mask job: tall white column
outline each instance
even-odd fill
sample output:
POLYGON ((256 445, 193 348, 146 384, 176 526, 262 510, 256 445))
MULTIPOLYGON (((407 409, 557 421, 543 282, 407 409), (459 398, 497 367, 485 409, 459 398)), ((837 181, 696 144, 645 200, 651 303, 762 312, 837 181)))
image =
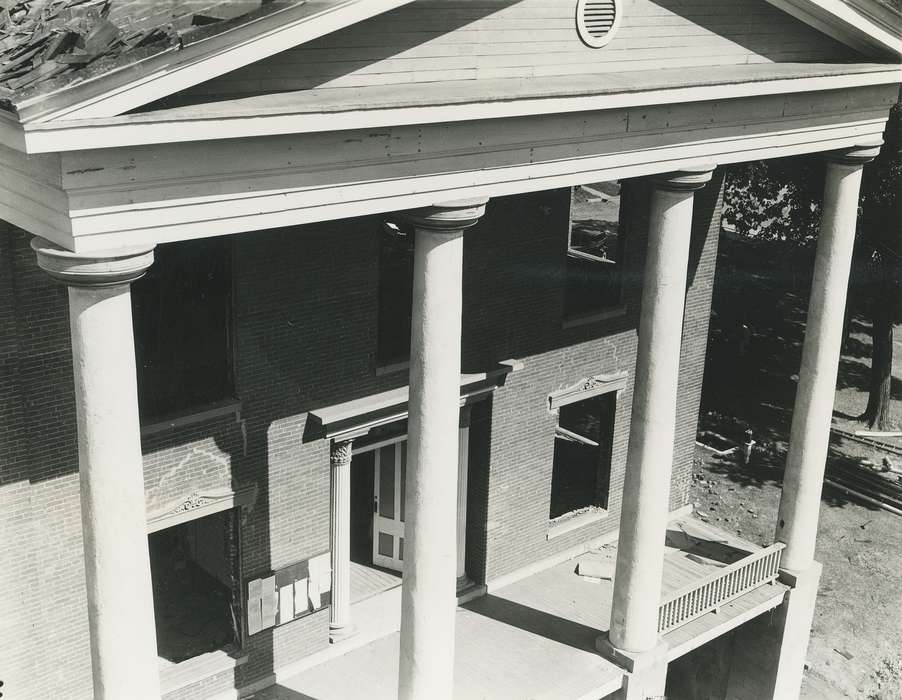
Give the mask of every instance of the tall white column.
POLYGON ((330 642, 338 642, 352 635, 355 631, 351 620, 350 599, 350 518, 351 506, 350 502, 352 446, 352 440, 337 440, 332 443, 330 456, 331 472, 331 552, 332 582, 330 616, 330 642))
POLYGON ((782 568, 795 572, 807 570, 813 564, 821 497, 840 354, 845 303, 857 221, 859 197, 863 166, 878 154, 882 141, 876 141, 830 154, 828 158, 823 208, 806 327, 802 359, 792 421, 789 450, 775 536, 776 540, 787 543, 782 558, 782 568))
POLYGON ((653 183, 636 364, 629 445, 624 487, 609 639, 611 645, 622 652, 639 653, 651 651, 658 646, 657 616, 661 590, 666 529, 669 513, 670 480, 673 455, 681 343, 693 209, 694 192, 710 181, 713 167, 704 167, 651 178, 653 183))
POLYGON ((469 432, 471 413, 471 408, 468 404, 460 408, 459 431, 458 482, 458 491, 457 506, 458 510, 457 529, 457 582, 458 590, 470 584, 466 571, 466 534, 467 512, 468 466, 469 432))
POLYGON ((130 290, 130 283, 141 277, 153 261, 152 246, 93 256, 76 255, 37 237, 31 243, 40 267, 68 287, 78 435, 80 484, 89 627, 91 642, 94 695, 98 700, 160 699, 160 690, 147 532, 130 290))
POLYGON ((463 230, 475 224, 485 211, 485 200, 447 203, 409 213, 415 228, 414 274, 410 364, 410 383, 404 563, 400 644, 399 691, 400 700, 439 700, 452 698, 456 601, 459 389, 461 362, 462 266, 463 230))

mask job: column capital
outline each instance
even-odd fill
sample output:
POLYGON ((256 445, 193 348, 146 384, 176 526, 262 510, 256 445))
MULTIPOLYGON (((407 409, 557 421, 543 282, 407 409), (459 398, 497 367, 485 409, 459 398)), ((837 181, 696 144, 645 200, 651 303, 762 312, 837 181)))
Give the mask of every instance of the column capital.
POLYGON ((107 287, 128 284, 142 277, 154 261, 153 251, 154 246, 142 246, 85 254, 71 252, 54 243, 39 237, 34 237, 29 244, 36 255, 38 266, 53 278, 71 287, 107 287))
POLYGON ((351 462, 352 457, 353 439, 336 439, 332 441, 330 448, 330 463, 333 468, 342 466, 351 462))
POLYGON ((824 156, 828 163, 832 163, 848 165, 864 165, 870 162, 877 157, 884 142, 882 138, 878 137, 853 146, 824 153, 824 156))
POLYGON ((475 225, 480 219, 484 215, 488 199, 483 197, 445 202, 405 212, 405 216, 419 229, 434 233, 457 232, 475 225))
POLYGON ((711 180, 716 164, 705 164, 697 166, 692 166, 681 170, 653 175, 651 179, 656 187, 665 190, 679 192, 692 192, 702 188, 711 180))

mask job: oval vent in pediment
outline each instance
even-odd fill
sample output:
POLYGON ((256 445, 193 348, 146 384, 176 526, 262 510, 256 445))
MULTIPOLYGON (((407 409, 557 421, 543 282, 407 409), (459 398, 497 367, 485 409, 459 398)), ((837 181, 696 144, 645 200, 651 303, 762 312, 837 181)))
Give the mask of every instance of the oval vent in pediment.
POLYGON ((593 48, 599 48, 607 44, 612 38, 620 24, 621 18, 621 3, 616 0, 579 0, 577 7, 577 27, 580 37, 584 43, 593 48))

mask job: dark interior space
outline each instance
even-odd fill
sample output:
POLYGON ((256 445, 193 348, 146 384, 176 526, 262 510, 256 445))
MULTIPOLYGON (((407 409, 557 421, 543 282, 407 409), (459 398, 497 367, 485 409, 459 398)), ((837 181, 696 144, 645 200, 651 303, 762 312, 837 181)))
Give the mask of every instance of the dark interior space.
POLYGON ((559 426, 555 435, 555 442, 550 510, 549 517, 553 519, 571 513, 595 507, 607 508, 616 403, 616 394, 612 392, 560 407, 559 426))
POLYGON ((155 262, 146 275, 132 286, 132 295, 140 417, 146 422, 229 398, 234 394, 231 361, 231 244, 226 237, 160 245, 154 250, 155 262))
POLYGON ((372 566, 372 529, 373 519, 372 514, 374 494, 374 474, 375 452, 369 451, 353 456, 351 471, 351 549, 350 558, 354 562, 368 566, 372 566))
POLYGON ((238 589, 236 526, 234 511, 225 511, 152 533, 149 538, 158 652, 161 657, 175 663, 236 643, 239 614, 235 593, 238 589))

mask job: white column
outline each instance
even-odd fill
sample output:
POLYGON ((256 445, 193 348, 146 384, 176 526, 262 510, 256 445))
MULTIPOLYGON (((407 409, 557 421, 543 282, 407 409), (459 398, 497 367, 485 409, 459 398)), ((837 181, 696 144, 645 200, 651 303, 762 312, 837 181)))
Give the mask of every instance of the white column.
POLYGON ((458 481, 458 491, 457 506, 458 510, 457 531, 457 582, 458 590, 470 584, 466 571, 466 533, 467 511, 468 463, 469 437, 469 428, 471 412, 471 407, 467 405, 460 408, 459 433, 458 481))
POLYGON ((654 187, 651 197, 647 252, 639 329, 629 446, 624 487, 609 639, 614 648, 631 653, 649 652, 658 645, 657 614, 661 591, 666 529, 669 513, 670 480, 673 457, 681 342, 693 211, 694 192, 710 180, 713 167, 704 167, 652 178, 654 187))
POLYGON ((794 572, 805 571, 813 564, 821 497, 840 354, 845 303, 857 221, 859 196, 863 166, 879 154, 880 140, 828 155, 828 159, 823 207, 797 392, 795 401, 787 461, 775 539, 786 543, 781 567, 794 572))
POLYGON ((462 268, 463 230, 475 224, 485 211, 485 200, 449 203, 413 212, 409 215, 416 229, 410 364, 410 383, 405 538, 399 677, 400 700, 451 699, 453 690, 454 646, 456 602, 459 386, 461 363, 462 268))
POLYGON ((350 600, 350 501, 352 446, 352 440, 337 440, 332 443, 330 456, 331 472, 331 552, 332 582, 330 616, 330 642, 338 642, 350 636, 356 631, 351 621, 350 600))
POLYGON ((95 699, 116 700, 123 698, 160 699, 160 690, 147 531, 130 294, 130 283, 142 276, 153 261, 152 246, 92 256, 75 255, 37 237, 31 243, 40 267, 68 286, 77 419, 84 555, 95 699))

